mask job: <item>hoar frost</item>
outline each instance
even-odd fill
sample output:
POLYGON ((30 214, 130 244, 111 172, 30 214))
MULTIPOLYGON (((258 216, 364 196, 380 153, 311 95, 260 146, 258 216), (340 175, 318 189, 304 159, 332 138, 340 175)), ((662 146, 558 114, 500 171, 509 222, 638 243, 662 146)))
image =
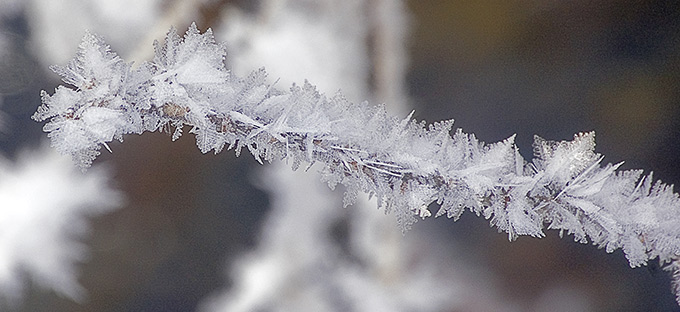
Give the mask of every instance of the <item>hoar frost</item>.
POLYGON ((435 216, 445 215, 456 220, 465 209, 483 216, 512 240, 520 235, 543 236, 545 227, 572 234, 582 244, 589 241, 609 252, 621 248, 634 268, 656 257, 677 277, 680 252, 680 201, 669 185, 653 181, 651 174, 643 177, 641 170, 617 171, 620 164, 602 165, 603 157, 595 152, 594 132, 576 134, 573 141, 556 142, 535 137, 534 159, 527 163, 520 155, 512 137, 494 144, 486 144, 459 129, 451 133, 453 122, 448 121, 427 125, 409 117, 402 119, 387 115, 383 108, 349 102, 339 93, 329 97, 319 93, 311 84, 294 85, 288 90, 281 90, 265 83, 266 72, 260 68, 244 78, 233 76, 224 65, 225 47, 215 42, 210 30, 201 34, 193 24, 182 38, 172 29, 163 43, 155 43, 155 59, 134 69, 109 50, 101 38, 91 34, 86 35, 75 59, 66 66, 53 68, 71 88, 59 86, 53 95, 43 92, 43 103, 33 117, 37 121, 48 121, 44 128, 56 149, 71 156, 80 167, 87 168, 107 143, 128 134, 174 128, 173 140, 182 135, 182 127, 189 126, 202 152, 235 149, 237 156, 244 147, 260 162, 286 158, 295 170, 301 165, 322 164, 321 175, 332 189, 338 184, 346 185, 345 205, 352 204, 360 191, 376 196, 379 207, 395 214, 400 227, 407 230, 418 217, 426 218, 432 214, 427 208, 433 201, 441 205, 435 216))

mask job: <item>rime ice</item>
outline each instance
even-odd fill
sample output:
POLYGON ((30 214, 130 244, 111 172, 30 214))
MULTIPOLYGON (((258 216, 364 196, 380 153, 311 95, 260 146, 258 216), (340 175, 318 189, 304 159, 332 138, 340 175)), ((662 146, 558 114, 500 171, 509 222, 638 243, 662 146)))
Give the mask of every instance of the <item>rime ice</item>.
POLYGON ((190 126, 201 152, 220 152, 225 146, 239 154, 244 147, 260 162, 286 158, 296 170, 301 164, 322 163, 321 175, 331 188, 338 184, 346 185, 345 205, 353 203, 359 191, 377 196, 379 206, 395 215, 400 226, 405 230, 419 217, 429 217, 429 203, 441 204, 436 216, 446 215, 455 219, 466 209, 483 216, 512 240, 520 235, 543 236, 545 228, 573 234, 578 242, 591 242, 611 252, 621 248, 633 268, 657 257, 661 263, 673 262, 669 268, 679 277, 677 261, 680 251, 680 200, 672 188, 637 171, 616 171, 620 164, 602 166, 602 156, 594 152, 594 132, 576 134, 573 141, 554 142, 535 137, 534 158, 529 164, 519 154, 513 137, 495 144, 486 144, 459 129, 451 134, 453 121, 446 121, 430 125, 387 115, 383 108, 349 102, 340 94, 325 96, 308 83, 283 91, 266 84, 264 69, 257 70, 245 78, 235 77, 224 66, 225 48, 215 42, 210 31, 201 35, 194 24, 182 38, 172 29, 163 43, 157 43, 155 60, 134 69, 109 50, 98 36, 86 35, 75 59, 66 66, 54 68, 73 89, 60 86, 53 95, 43 94, 43 104, 32 118, 38 121, 49 120, 44 129, 59 152, 70 155, 83 168, 88 167, 106 143, 127 134, 175 128, 173 139, 179 138, 183 125, 190 126))

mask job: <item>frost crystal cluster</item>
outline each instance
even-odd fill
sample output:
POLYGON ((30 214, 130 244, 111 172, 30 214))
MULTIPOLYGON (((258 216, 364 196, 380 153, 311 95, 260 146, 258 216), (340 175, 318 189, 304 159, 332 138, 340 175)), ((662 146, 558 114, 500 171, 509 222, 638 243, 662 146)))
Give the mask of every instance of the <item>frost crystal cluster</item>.
POLYGON ((431 217, 430 204, 436 202, 441 208, 434 214, 456 219, 467 209, 490 220, 492 225, 508 233, 511 240, 520 235, 543 236, 546 228, 573 235, 578 242, 590 242, 611 252, 621 247, 633 268, 657 257, 676 277, 680 276, 677 263, 680 252, 680 200, 671 187, 642 174, 641 170, 617 171, 620 164, 602 164, 603 156, 594 152, 594 132, 576 134, 573 141, 556 142, 535 137, 533 161, 525 162, 511 138, 488 145, 459 129, 452 132, 453 121, 446 121, 427 125, 407 117, 402 119, 387 115, 383 108, 349 102, 340 94, 324 96, 308 83, 281 90, 265 83, 265 71, 261 68, 245 78, 233 76, 224 65, 225 47, 215 42, 210 30, 201 34, 193 24, 183 38, 171 29, 163 43, 156 43, 154 60, 135 68, 123 61, 96 35, 86 34, 75 59, 66 66, 53 68, 72 88, 60 86, 52 96, 43 91, 43 103, 33 117, 37 121, 49 120, 44 128, 56 149, 71 156, 82 168, 88 167, 106 143, 127 134, 174 129, 173 140, 179 138, 186 125, 195 135, 199 149, 204 152, 235 148, 237 155, 246 147, 259 162, 286 159, 295 170, 302 164, 322 163, 321 176, 332 189, 339 184, 346 186, 345 205, 352 204, 358 192, 366 192, 377 197, 378 205, 396 216, 400 226, 405 230, 419 217, 431 217))

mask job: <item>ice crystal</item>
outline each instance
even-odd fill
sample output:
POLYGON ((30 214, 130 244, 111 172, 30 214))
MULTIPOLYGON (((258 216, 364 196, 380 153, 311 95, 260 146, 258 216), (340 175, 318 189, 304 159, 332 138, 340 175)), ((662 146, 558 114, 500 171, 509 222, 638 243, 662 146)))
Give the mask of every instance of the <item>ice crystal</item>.
POLYGON ((33 117, 38 121, 49 120, 44 129, 60 152, 71 155, 82 168, 88 167, 104 145, 127 134, 174 128, 173 140, 181 135, 183 126, 190 126, 201 152, 220 152, 225 146, 238 152, 245 148, 260 162, 287 159, 295 169, 301 164, 322 163, 321 177, 332 187, 340 183, 347 187, 345 205, 353 203, 358 191, 376 195, 380 207, 394 214, 402 229, 408 229, 417 218, 430 216, 429 206, 433 201, 442 204, 436 216, 458 217, 466 209, 483 216, 512 240, 520 235, 543 236, 546 228, 573 235, 578 242, 591 242, 611 252, 621 248, 634 268, 656 258, 663 263, 676 260, 680 254, 680 201, 672 187, 642 175, 640 171, 617 171, 620 164, 602 165, 603 157, 595 152, 594 132, 578 133, 572 141, 551 141, 535 137, 533 161, 527 163, 520 155, 512 137, 498 143, 486 144, 459 129, 452 133, 453 121, 446 121, 428 125, 408 117, 402 119, 388 115, 383 108, 349 102, 340 93, 330 96, 322 95, 309 83, 294 85, 288 90, 281 90, 265 83, 266 72, 261 69, 244 78, 234 76, 224 66, 225 48, 215 41, 210 30, 202 34, 193 25, 182 38, 172 29, 163 43, 156 43, 156 58, 134 70, 119 58, 95 35, 86 36, 75 59, 67 67, 54 70, 76 89, 60 86, 53 95, 43 94, 43 104, 33 117))

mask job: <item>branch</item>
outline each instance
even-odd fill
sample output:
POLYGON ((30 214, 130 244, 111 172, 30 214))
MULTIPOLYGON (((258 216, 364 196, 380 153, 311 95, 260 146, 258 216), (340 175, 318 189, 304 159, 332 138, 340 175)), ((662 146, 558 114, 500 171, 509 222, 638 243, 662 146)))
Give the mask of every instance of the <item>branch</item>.
POLYGON ((616 171, 622 163, 601 165, 603 157, 595 152, 594 132, 576 134, 573 141, 554 142, 535 137, 534 158, 529 164, 520 155, 512 137, 494 144, 486 144, 459 129, 451 134, 452 120, 429 125, 413 120, 410 115, 404 119, 388 116, 383 108, 349 102, 339 93, 330 97, 320 94, 309 82, 283 91, 265 83, 266 73, 262 68, 245 78, 234 77, 224 66, 225 47, 215 42, 210 29, 202 35, 193 24, 182 39, 173 29, 169 32, 164 43, 156 43, 154 60, 134 69, 109 50, 100 37, 90 34, 85 37, 76 58, 65 67, 53 67, 72 88, 59 86, 53 95, 42 94, 43 103, 33 117, 37 121, 49 120, 44 129, 59 152, 71 155, 78 165, 86 169, 99 153, 100 147, 115 139, 122 141, 123 135, 174 128, 173 141, 181 136, 183 127, 188 126, 202 152, 235 149, 237 156, 244 147, 261 163, 278 159, 291 161, 294 170, 302 164, 322 163, 321 177, 332 189, 338 184, 346 185, 345 206, 353 203, 359 191, 377 196, 379 206, 395 214, 402 229, 407 230, 419 216, 425 218, 432 215, 428 208, 433 201, 441 205, 436 215, 457 219, 467 209, 490 220, 491 224, 506 232, 511 240, 520 235, 544 236, 544 228, 566 232, 582 243, 590 242, 611 252, 621 247, 633 268, 657 257, 662 264, 676 260, 680 254, 680 201, 669 185, 653 181, 652 175, 643 176, 640 170, 616 171))

